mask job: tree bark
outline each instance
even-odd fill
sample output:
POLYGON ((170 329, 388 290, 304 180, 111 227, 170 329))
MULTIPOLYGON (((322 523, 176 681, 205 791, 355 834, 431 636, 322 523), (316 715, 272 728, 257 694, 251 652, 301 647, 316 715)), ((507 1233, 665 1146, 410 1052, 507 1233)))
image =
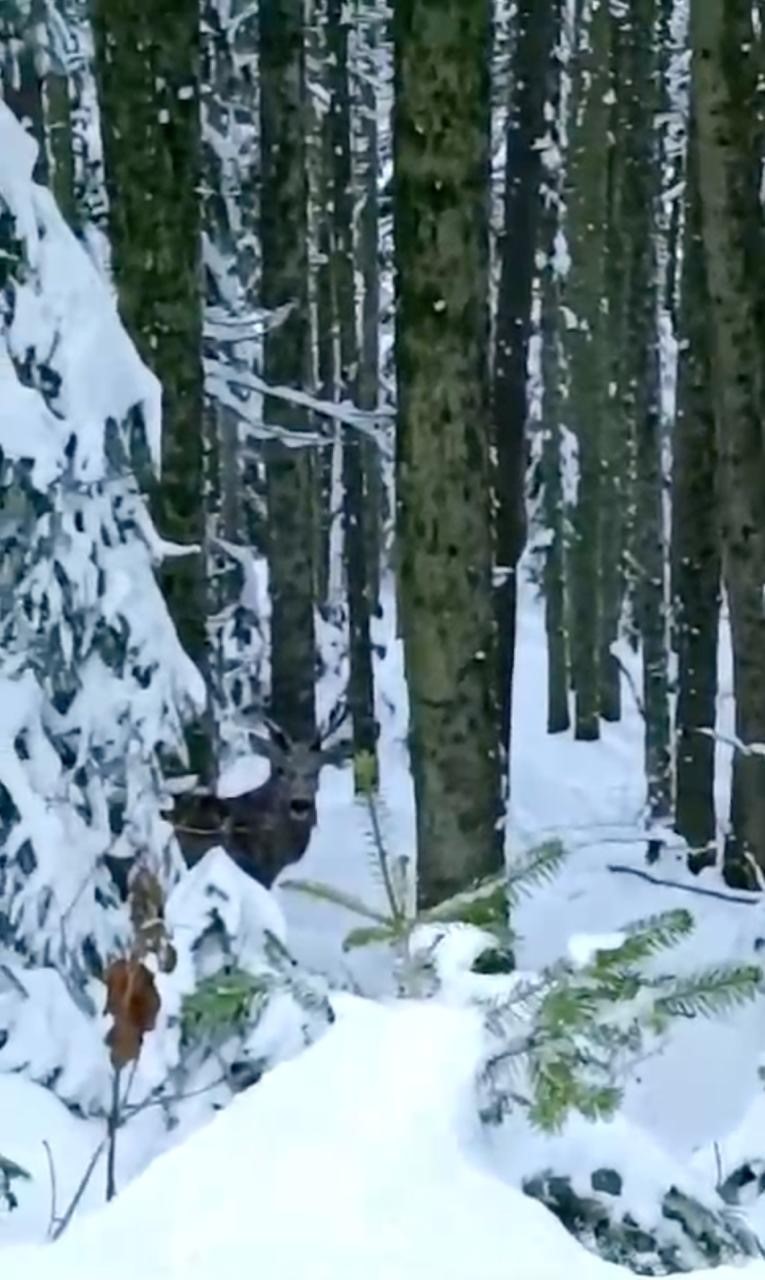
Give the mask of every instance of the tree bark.
POLYGON ((395 212, 398 318, 396 345, 399 404, 397 468, 400 599, 411 712, 411 736, 417 815, 419 901, 430 904, 502 865, 500 753, 498 739, 496 632, 492 596, 492 547, 489 483, 488 265, 490 116, 490 0, 400 0, 393 13, 396 100, 394 118, 395 212))
MULTIPOLYGON (((756 57, 749 0, 722 0, 716 5, 694 4, 691 9, 693 98, 697 128, 703 236, 713 330, 712 363, 716 407, 723 574, 729 602, 736 701, 736 733, 745 745, 765 742, 765 613, 762 602, 765 579, 765 449, 763 443, 763 321, 761 288, 763 250, 759 182, 756 57)), ((765 756, 737 752, 734 771, 733 829, 726 853, 726 879, 751 882, 750 860, 765 871, 765 756)))

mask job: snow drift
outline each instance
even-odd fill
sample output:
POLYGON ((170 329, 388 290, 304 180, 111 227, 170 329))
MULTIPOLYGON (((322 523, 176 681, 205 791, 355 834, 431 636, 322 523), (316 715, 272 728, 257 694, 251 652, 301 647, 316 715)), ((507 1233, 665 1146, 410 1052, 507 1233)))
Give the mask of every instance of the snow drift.
MULTIPOLYGON (((111 1280, 206 1280, 251 1271, 262 1280, 454 1280, 602 1280, 627 1273, 586 1253, 544 1208, 494 1178, 485 1163, 472 1099, 473 1077, 481 1043, 481 1023, 474 1013, 425 1002, 379 1005, 352 997, 338 997, 336 1026, 300 1057, 282 1065, 185 1144, 163 1155, 109 1207, 76 1221, 58 1245, 6 1249, 2 1255, 2 1280, 100 1280, 106 1268, 111 1280)), ((765 1264, 745 1268, 747 1280, 765 1280, 765 1264)), ((741 1277, 741 1269, 720 1268, 715 1280, 741 1277)))

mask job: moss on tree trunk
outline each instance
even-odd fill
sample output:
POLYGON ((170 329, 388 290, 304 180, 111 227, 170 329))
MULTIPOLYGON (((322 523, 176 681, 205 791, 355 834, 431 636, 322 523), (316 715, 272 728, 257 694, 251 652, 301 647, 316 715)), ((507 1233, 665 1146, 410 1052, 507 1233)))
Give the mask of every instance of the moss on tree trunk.
POLYGON ((501 865, 501 788, 497 701, 496 637, 492 598, 492 550, 489 483, 488 262, 490 0, 400 0, 394 11, 396 102, 394 120, 395 191, 394 195, 398 309, 396 348, 399 400, 397 471, 400 598, 411 715, 411 740, 416 797, 420 902, 431 903, 501 865))

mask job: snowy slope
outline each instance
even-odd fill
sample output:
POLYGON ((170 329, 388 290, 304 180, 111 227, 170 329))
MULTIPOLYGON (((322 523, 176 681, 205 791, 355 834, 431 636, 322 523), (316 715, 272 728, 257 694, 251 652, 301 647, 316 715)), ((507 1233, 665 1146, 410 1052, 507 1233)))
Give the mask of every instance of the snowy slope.
MULTIPOLYGON (((76 1222, 56 1246, 13 1248, 2 1252, 2 1280, 101 1280, 106 1269, 111 1280, 205 1280, 251 1273, 262 1280, 509 1280, 599 1280, 628 1274, 587 1254, 542 1207, 491 1177, 483 1167, 469 1093, 479 1042, 479 1028, 471 1013, 431 1004, 378 1005, 341 996, 337 1027, 299 1058, 281 1066, 190 1141, 161 1158, 109 1207, 76 1222)), ((748 1267, 746 1280, 765 1280, 765 1264, 748 1267)), ((742 1272, 719 1269, 716 1280, 730 1280, 742 1272)))

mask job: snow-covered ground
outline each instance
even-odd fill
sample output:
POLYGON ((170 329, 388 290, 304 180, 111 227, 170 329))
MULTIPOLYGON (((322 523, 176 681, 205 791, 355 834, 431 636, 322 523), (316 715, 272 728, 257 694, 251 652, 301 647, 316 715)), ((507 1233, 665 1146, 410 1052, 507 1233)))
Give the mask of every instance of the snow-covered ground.
MULTIPOLYGON (((187 1143, 162 1156, 108 1208, 78 1220, 58 1245, 9 1248, 2 1255, 2 1280, 100 1280, 106 1270, 112 1280, 205 1280, 252 1271, 261 1280, 503 1280, 598 1280, 627 1273, 586 1253, 545 1209, 490 1174, 470 1099, 481 1029, 473 1013, 429 1003, 377 1004, 347 996, 338 998, 338 1023, 321 1041, 292 1062, 279 1067, 187 1143)), ((751 1280, 765 1278, 765 1263, 750 1266, 751 1280)), ((721 1267, 717 1280, 729 1280, 740 1271, 721 1267)))

